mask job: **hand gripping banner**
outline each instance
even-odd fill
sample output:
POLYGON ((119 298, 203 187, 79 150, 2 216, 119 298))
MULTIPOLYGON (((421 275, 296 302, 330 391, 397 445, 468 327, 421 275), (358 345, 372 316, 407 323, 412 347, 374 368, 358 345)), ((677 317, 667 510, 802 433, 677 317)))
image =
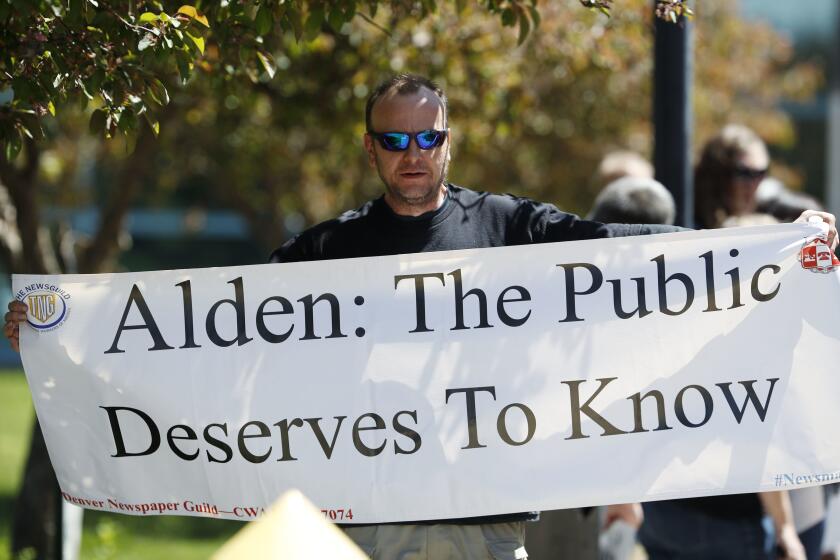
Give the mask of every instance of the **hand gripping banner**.
POLYGON ((332 520, 349 523, 425 520, 808 486, 840 479, 840 373, 840 272, 812 225, 782 225, 601 240, 303 263, 117 274, 14 277, 15 296, 29 305, 29 322, 21 327, 22 356, 35 407, 65 500, 85 507, 134 514, 168 514, 250 519, 288 489, 299 488, 332 520))

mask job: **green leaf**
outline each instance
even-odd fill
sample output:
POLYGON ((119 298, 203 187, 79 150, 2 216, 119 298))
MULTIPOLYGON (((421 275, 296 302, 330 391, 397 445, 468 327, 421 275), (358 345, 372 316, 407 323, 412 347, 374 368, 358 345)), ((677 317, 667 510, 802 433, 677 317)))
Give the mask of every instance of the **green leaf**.
POLYGON ((156 137, 159 135, 160 129, 160 125, 158 119, 147 110, 144 114, 146 120, 156 137))
POLYGON ((350 22, 355 16, 357 12, 357 7, 355 2, 351 2, 346 9, 345 16, 345 21, 350 22))
POLYGON ((92 114, 89 123, 89 129, 92 134, 98 135, 102 133, 105 129, 106 120, 107 114, 103 109, 96 109, 92 114))
POLYGON ((183 51, 175 51, 176 62, 182 82, 184 85, 189 80, 191 73, 191 61, 189 56, 183 51))
POLYGON ((104 81, 106 76, 104 68, 97 68, 88 80, 87 84, 88 88, 92 91, 98 91, 104 81))
POLYGON ((241 45, 239 51, 239 60, 243 65, 247 65, 252 59, 255 54, 255 49, 248 45, 241 45))
POLYGON ((168 92, 164 84, 157 78, 153 78, 148 84, 148 90, 153 100, 161 106, 164 106, 168 104, 170 99, 168 92))
POLYGON ((204 38, 197 36, 192 35, 191 33, 187 32, 187 35, 192 41, 203 56, 205 49, 205 42, 204 38))
POLYGON ((86 7, 85 0, 69 0, 68 11, 67 10, 66 22, 72 26, 80 25, 83 21, 84 11, 86 7))
POLYGON ((283 21, 281 23, 282 28, 290 28, 293 30, 296 40, 300 41, 303 35, 303 25, 300 12, 298 9, 289 9, 284 15, 283 21))
MULTIPOLYGON (((174 42, 177 48, 189 47, 190 43, 184 40, 185 32, 179 29, 174 29, 174 42)), ((177 20, 172 20, 175 21, 177 20)))
POLYGON ((304 32, 305 37, 309 40, 312 40, 320 34, 322 25, 324 21, 324 11, 322 7, 318 6, 311 11, 305 25, 304 32))
MULTIPOLYGON (((59 71, 64 74, 68 74, 70 70, 63 56, 52 56, 51 59, 55 64, 59 71)), ((58 87, 57 85, 54 87, 58 87)))
POLYGON ((539 10, 533 5, 528 8, 534 28, 538 27, 541 22, 541 18, 539 10))
POLYGON ((55 106, 53 102, 54 101, 49 101, 47 107, 48 110, 53 117, 55 116, 56 112, 55 106))
POLYGON ((20 117, 22 132, 31 139, 41 140, 44 136, 44 132, 39 118, 33 114, 26 113, 28 114, 21 114, 20 117))
POLYGON ((437 6, 435 0, 421 0, 422 12, 424 16, 430 13, 436 12, 437 6))
POLYGON ((136 116, 132 109, 124 109, 121 115, 119 120, 118 127, 123 133, 128 133, 136 128, 137 120, 136 116))
POLYGON ((257 34, 262 36, 267 34, 273 29, 273 15, 267 4, 261 5, 256 14, 254 22, 257 34))
POLYGON ((349 21, 349 18, 346 18, 344 11, 338 7, 334 7, 330 12, 327 20, 329 25, 333 30, 338 31, 340 30, 345 21, 349 21))
POLYGON ((32 97, 35 95, 32 83, 22 77, 15 77, 11 86, 14 92, 14 97, 18 99, 26 99, 32 97))
POLYGON ((104 133, 107 138, 111 138, 116 131, 120 115, 119 113, 107 113, 105 120, 104 133))
POLYGON ((18 155, 22 147, 22 138, 18 129, 13 127, 10 137, 6 139, 5 152, 7 162, 12 162, 18 155))
POLYGON ((519 18, 519 36, 517 44, 522 45, 529 35, 531 26, 528 18, 523 11, 519 18))
POLYGON ((139 20, 142 23, 146 23, 155 22, 159 20, 159 16, 151 12, 145 12, 140 15, 139 20))
POLYGON ((86 98, 89 100, 93 100, 93 95, 87 90, 86 86, 83 81, 79 78, 78 80, 77 78, 77 84, 86 98))
POLYGON ((261 51, 257 51, 257 55, 262 65, 266 72, 269 76, 272 80, 276 72, 276 65, 273 58, 269 53, 261 51))
POLYGON ((509 27, 514 25, 516 22, 516 16, 512 8, 507 8, 503 10, 501 18, 503 26, 509 27))

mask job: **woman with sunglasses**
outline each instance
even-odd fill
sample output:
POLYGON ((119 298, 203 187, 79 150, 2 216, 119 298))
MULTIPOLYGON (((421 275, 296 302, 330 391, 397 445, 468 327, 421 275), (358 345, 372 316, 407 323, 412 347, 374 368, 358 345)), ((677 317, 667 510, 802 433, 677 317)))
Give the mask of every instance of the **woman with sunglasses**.
POLYGON ((695 227, 702 229, 718 228, 729 217, 746 215, 756 211, 756 193, 758 186, 768 173, 769 157, 766 146, 759 136, 750 129, 741 125, 731 124, 726 126, 705 144, 698 164, 695 170, 695 227))
MULTIPOLYGON (((644 522, 638 535, 651 560, 677 558, 688 559, 713 558, 717 560, 806 560, 806 554, 793 523, 790 503, 787 491, 724 495, 644 503, 644 522)), ((705 144, 695 171, 695 228, 712 229, 721 227, 725 221, 755 213, 757 208, 756 192, 769 167, 769 155, 765 144, 755 132, 745 126, 732 124, 726 126, 705 144)))

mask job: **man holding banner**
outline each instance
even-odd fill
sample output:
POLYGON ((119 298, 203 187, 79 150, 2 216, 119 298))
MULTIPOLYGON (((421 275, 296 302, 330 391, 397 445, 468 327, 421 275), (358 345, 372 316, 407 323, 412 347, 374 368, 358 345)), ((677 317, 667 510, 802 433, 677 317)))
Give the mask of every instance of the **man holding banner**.
MULTIPOLYGON (((513 197, 479 193, 448 184, 446 180, 450 156, 451 141, 445 93, 436 84, 420 76, 399 75, 381 84, 370 96, 367 103, 365 146, 371 167, 377 171, 385 187, 384 196, 338 218, 305 231, 274 252, 271 262, 284 262, 373 256, 575 240, 676 231, 678 227, 609 225, 580 220, 575 216, 561 212, 551 205, 513 197)), ((377 551, 377 557, 390 558, 405 550, 425 550, 421 544, 430 540, 447 541, 455 547, 460 558, 484 558, 489 547, 495 558, 522 558, 524 554, 524 521, 535 520, 539 514, 532 512, 450 520, 419 520, 422 524, 347 528, 347 533, 366 551, 377 551)), ((439 544, 428 549, 429 558, 441 558, 439 544)))
MULTIPOLYGON (((272 263, 288 263, 271 270, 277 291, 297 284, 308 287, 339 278, 352 290, 379 283, 378 262, 393 268, 383 289, 398 295, 400 305, 411 304, 407 315, 375 311, 375 322, 356 328, 357 341, 343 332, 340 303, 348 297, 353 309, 367 311, 373 307, 372 297, 324 288, 297 299, 303 306, 304 333, 299 345, 332 344, 307 356, 307 361, 287 361, 299 351, 289 347, 290 354, 277 354, 276 364, 306 367, 304 377, 328 376, 311 387, 296 387, 298 401, 315 404, 320 400, 341 405, 346 393, 373 407, 388 407, 394 399, 424 394, 426 401, 395 412, 390 426, 396 435, 373 446, 370 432, 390 429, 379 413, 362 413, 353 426, 352 447, 362 457, 350 460, 346 479, 332 484, 315 483, 303 488, 304 493, 332 492, 313 499, 322 507, 351 492, 359 504, 365 491, 371 496, 369 514, 347 519, 343 509, 337 520, 360 525, 345 529, 361 548, 376 558, 396 558, 415 553, 417 558, 526 558, 523 522, 537 517, 535 513, 514 513, 525 507, 568 507, 638 500, 645 495, 660 497, 707 493, 718 482, 683 489, 677 474, 659 491, 655 475, 647 473, 648 494, 616 491, 623 484, 616 473, 615 486, 603 485, 604 495, 572 496, 546 486, 563 475, 556 465, 605 467, 616 450, 603 457, 593 446, 595 441, 618 441, 620 446, 633 435, 683 427, 689 431, 717 421, 710 390, 685 376, 674 406, 679 425, 666 417, 663 391, 655 389, 615 401, 615 407, 629 400, 633 404, 632 429, 610 420, 613 405, 596 412, 593 403, 600 393, 633 381, 632 376, 612 384, 618 377, 603 375, 597 381, 580 379, 560 381, 558 375, 574 376, 579 359, 607 359, 611 353, 630 356, 625 362, 634 362, 641 347, 641 370, 660 370, 662 354, 691 355, 699 349, 673 348, 657 354, 656 340, 631 343, 640 333, 633 322, 655 314, 663 320, 698 310, 701 323, 715 314, 770 302, 779 292, 781 284, 772 284, 783 269, 775 264, 753 263, 742 294, 739 267, 728 271, 731 306, 724 309, 722 281, 715 288, 715 256, 711 251, 691 256, 707 286, 695 296, 696 278, 680 271, 672 273, 664 253, 651 257, 641 245, 617 244, 607 239, 677 231, 677 227, 606 224, 582 220, 551 205, 511 196, 475 192, 446 183, 451 141, 445 94, 432 82, 419 76, 399 75, 385 82, 372 93, 367 104, 365 146, 371 167, 377 170, 386 190, 383 196, 339 217, 304 231, 272 254, 272 263), (517 394, 516 402, 506 401, 499 384, 526 366, 542 372, 540 377, 529 375, 514 379, 526 396, 538 400, 555 390, 570 395, 570 437, 556 438, 558 432, 543 434, 537 428, 558 409, 557 403, 528 404, 517 394), (528 306, 542 294, 507 278, 521 268, 526 281, 536 281, 525 263, 551 258, 566 305, 528 306), (592 307, 587 299, 607 292, 612 287, 613 298, 607 298, 622 329, 601 340, 581 330, 607 313, 592 307), (645 285, 643 276, 606 280, 611 259, 614 270, 653 277, 653 273, 640 272, 642 264, 650 268, 658 281, 659 310, 645 304, 645 285), (603 240, 561 255, 560 250, 510 249, 492 252, 470 252, 487 248, 586 240, 603 240), (495 472, 485 472, 481 449, 488 448, 488 431, 497 435, 504 452, 494 460, 495 472), (475 287, 473 280, 484 265, 491 277, 506 279, 495 303, 488 288, 475 287), (432 470, 414 463, 395 463, 416 454, 427 440, 427 454, 447 466, 432 470), (580 444, 546 469, 534 464, 538 457, 567 444, 580 444), (446 409, 458 407, 466 416, 465 430, 455 430, 453 417, 435 419, 446 409), (492 421, 484 419, 480 408, 497 400, 510 403, 492 421), (622 302, 622 284, 636 287, 638 307, 630 312, 622 302), (444 328, 443 312, 434 303, 445 288, 447 302, 453 301, 451 322, 444 328), (470 345, 473 361, 459 365, 464 372, 479 370, 466 380, 458 371, 447 373, 470 345), (642 402, 657 404, 658 429, 648 430, 642 402), (330 316, 331 335, 321 337, 314 324, 323 316, 330 316), (367 257, 381 257, 364 261, 298 264, 302 262, 367 257), (705 412, 688 401, 689 389, 701 396, 705 412), (434 255, 385 258, 389 256, 450 251, 434 262, 434 255), (682 307, 670 288, 682 285, 684 300, 682 307), (599 264, 587 262, 586 250, 598 251, 599 264), (569 373, 557 372, 555 381, 544 372, 569 366, 569 373), (492 372, 493 383, 478 380, 482 371, 492 372), (563 339, 551 331, 559 326, 564 329, 563 339), (421 481, 428 486, 412 489, 413 481, 421 481), (701 311, 696 302, 703 298, 706 309, 701 311), (440 430, 439 438, 426 432, 434 429, 440 430), (532 477, 537 488, 525 488, 532 477), (409 325, 396 325, 408 316, 409 325), (656 364, 645 363, 649 355, 656 364), (524 419, 515 426, 514 417, 524 419), (699 409, 703 420, 694 417, 699 409)), ((173 276, 182 296, 184 345, 174 342, 149 294, 157 289, 132 279, 127 303, 119 298, 112 311, 99 306, 100 317, 116 317, 105 348, 90 359, 117 360, 141 351, 156 359, 168 352, 185 352, 201 347, 201 333, 193 327, 193 306, 206 303, 189 279, 173 276)), ((333 413, 319 411, 314 418, 290 417, 275 423, 283 442, 257 454, 248 442, 253 438, 270 438, 268 423, 249 421, 241 427, 237 444, 224 443, 230 420, 205 424, 204 439, 211 446, 205 457, 209 463, 240 463, 249 468, 268 459, 291 474, 279 484, 293 484, 296 477, 313 476, 294 444, 294 436, 312 428, 314 449, 332 461, 345 415, 338 416, 331 444, 320 423, 333 413)), ((217 362, 226 363, 222 348, 233 348, 243 360, 251 342, 273 345, 271 352, 285 350, 296 324, 281 332, 270 327, 268 315, 294 315, 293 303, 271 290, 259 306, 248 298, 256 281, 246 282, 244 274, 233 280, 234 298, 215 301, 207 315, 206 332, 217 362), (216 328, 216 311, 225 308, 236 315, 236 335, 231 338, 216 328), (245 317, 246 309, 258 309, 254 320, 245 317), (252 322, 262 340, 254 337, 252 322)), ((108 417, 110 456, 114 462, 145 459, 164 447, 157 432, 163 425, 157 416, 137 405, 99 406, 108 417), (132 445, 125 423, 132 417, 151 436, 152 446, 132 445)), ((762 426, 768 416, 775 379, 769 381, 769 393, 763 403, 754 388, 755 380, 717 383, 739 425, 754 420, 746 418, 747 404, 735 406, 734 389, 743 386, 762 426)), ((171 427, 165 436, 177 462, 201 460, 202 454, 185 452, 183 441, 201 441, 194 430, 183 423, 171 427)), ((5 334, 17 350, 21 323, 27 320, 25 303, 13 300, 6 316, 5 334)), ((270 398, 252 386, 259 364, 244 366, 233 360, 230 367, 241 367, 248 390, 241 410, 257 410, 251 399, 270 398)), ((65 488, 61 488, 88 507, 107 509, 110 503, 83 485, 65 488)), ((833 215, 808 211, 801 219, 817 216, 829 224, 826 242, 833 250, 838 240, 833 215)), ((27 371, 56 366, 45 358, 23 354, 27 371)), ((650 460, 664 470, 668 447, 656 444, 660 454, 650 460)), ((687 323, 676 327, 689 347, 694 326, 687 323)), ((276 471, 261 471, 257 479, 264 493, 269 476, 279 476, 276 471)), ((188 510, 189 514, 218 512, 214 503, 188 510)), ((25 294, 33 279, 21 278, 19 294, 25 294)), ((716 265, 730 267, 740 252, 726 249, 731 262, 716 265)), ((174 304, 157 303, 157 309, 178 309, 177 299, 174 304)), ((703 234, 693 234, 692 243, 705 243, 703 234)), ((63 350, 80 361, 88 354, 63 350)), ((630 448, 617 452, 632 461, 630 448)), ((686 372, 691 360, 678 361, 686 372)), ((155 368, 146 368, 146 377, 155 375, 155 368)), ((740 478, 726 488, 740 488, 740 478)), ((632 469, 620 475, 633 479, 632 469)), ((290 397, 285 409, 297 405, 290 397)), ((35 401, 42 422, 42 405, 35 401)), ((660 243, 649 251, 661 253, 660 243)), ((711 333, 720 326, 708 324, 711 333)), ((158 503, 152 513, 162 513, 158 503)))
MULTIPOLYGON (((445 93, 433 83, 415 76, 397 76, 380 85, 370 96, 367 105, 365 147, 372 168, 376 169, 386 189, 384 196, 338 218, 315 227, 289 241, 272 255, 272 262, 342 258, 586 239, 677 231, 667 226, 629 226, 582 221, 549 205, 511 197, 480 194, 447 184, 446 178, 450 155, 450 137, 445 93)), ((400 543, 411 539, 415 531, 425 542, 427 529, 387 527, 392 536, 385 537, 385 530, 351 529, 347 532, 368 549, 383 549, 383 542, 372 543, 374 538, 400 543)), ((483 523, 483 534, 473 530, 479 540, 470 544, 475 550, 483 550, 481 540, 506 529, 488 529, 532 519, 534 514, 514 514, 451 521, 447 523, 483 523)), ((522 529, 514 524, 507 529, 509 540, 521 543, 522 529)), ((836 244, 836 235, 832 229, 832 243, 836 244)))

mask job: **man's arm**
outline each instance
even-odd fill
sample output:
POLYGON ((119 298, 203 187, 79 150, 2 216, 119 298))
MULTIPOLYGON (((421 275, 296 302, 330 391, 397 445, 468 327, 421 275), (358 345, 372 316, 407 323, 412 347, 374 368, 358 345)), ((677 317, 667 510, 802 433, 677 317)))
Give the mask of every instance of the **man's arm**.
MULTIPOLYGON (((619 237, 688 231, 689 229, 676 226, 653 224, 606 224, 582 219, 573 214, 562 212, 553 205, 534 203, 530 208, 531 212, 530 221, 535 242, 549 242, 619 237)), ((810 218, 817 217, 828 225, 828 242, 833 251, 838 245, 838 234, 835 216, 831 213, 813 210, 807 210, 801 214, 794 223, 807 223, 810 218)))
POLYGON ((570 241, 643 235, 689 231, 688 229, 676 226, 655 224, 620 224, 614 223, 608 224, 582 219, 576 215, 564 212, 549 204, 534 203, 522 209, 527 212, 528 225, 534 242, 547 242, 570 241))
POLYGON ((305 252, 303 248, 304 244, 300 236, 293 237, 295 238, 290 239, 277 249, 273 251, 269 258, 269 263, 298 262, 308 260, 305 255, 305 252))

